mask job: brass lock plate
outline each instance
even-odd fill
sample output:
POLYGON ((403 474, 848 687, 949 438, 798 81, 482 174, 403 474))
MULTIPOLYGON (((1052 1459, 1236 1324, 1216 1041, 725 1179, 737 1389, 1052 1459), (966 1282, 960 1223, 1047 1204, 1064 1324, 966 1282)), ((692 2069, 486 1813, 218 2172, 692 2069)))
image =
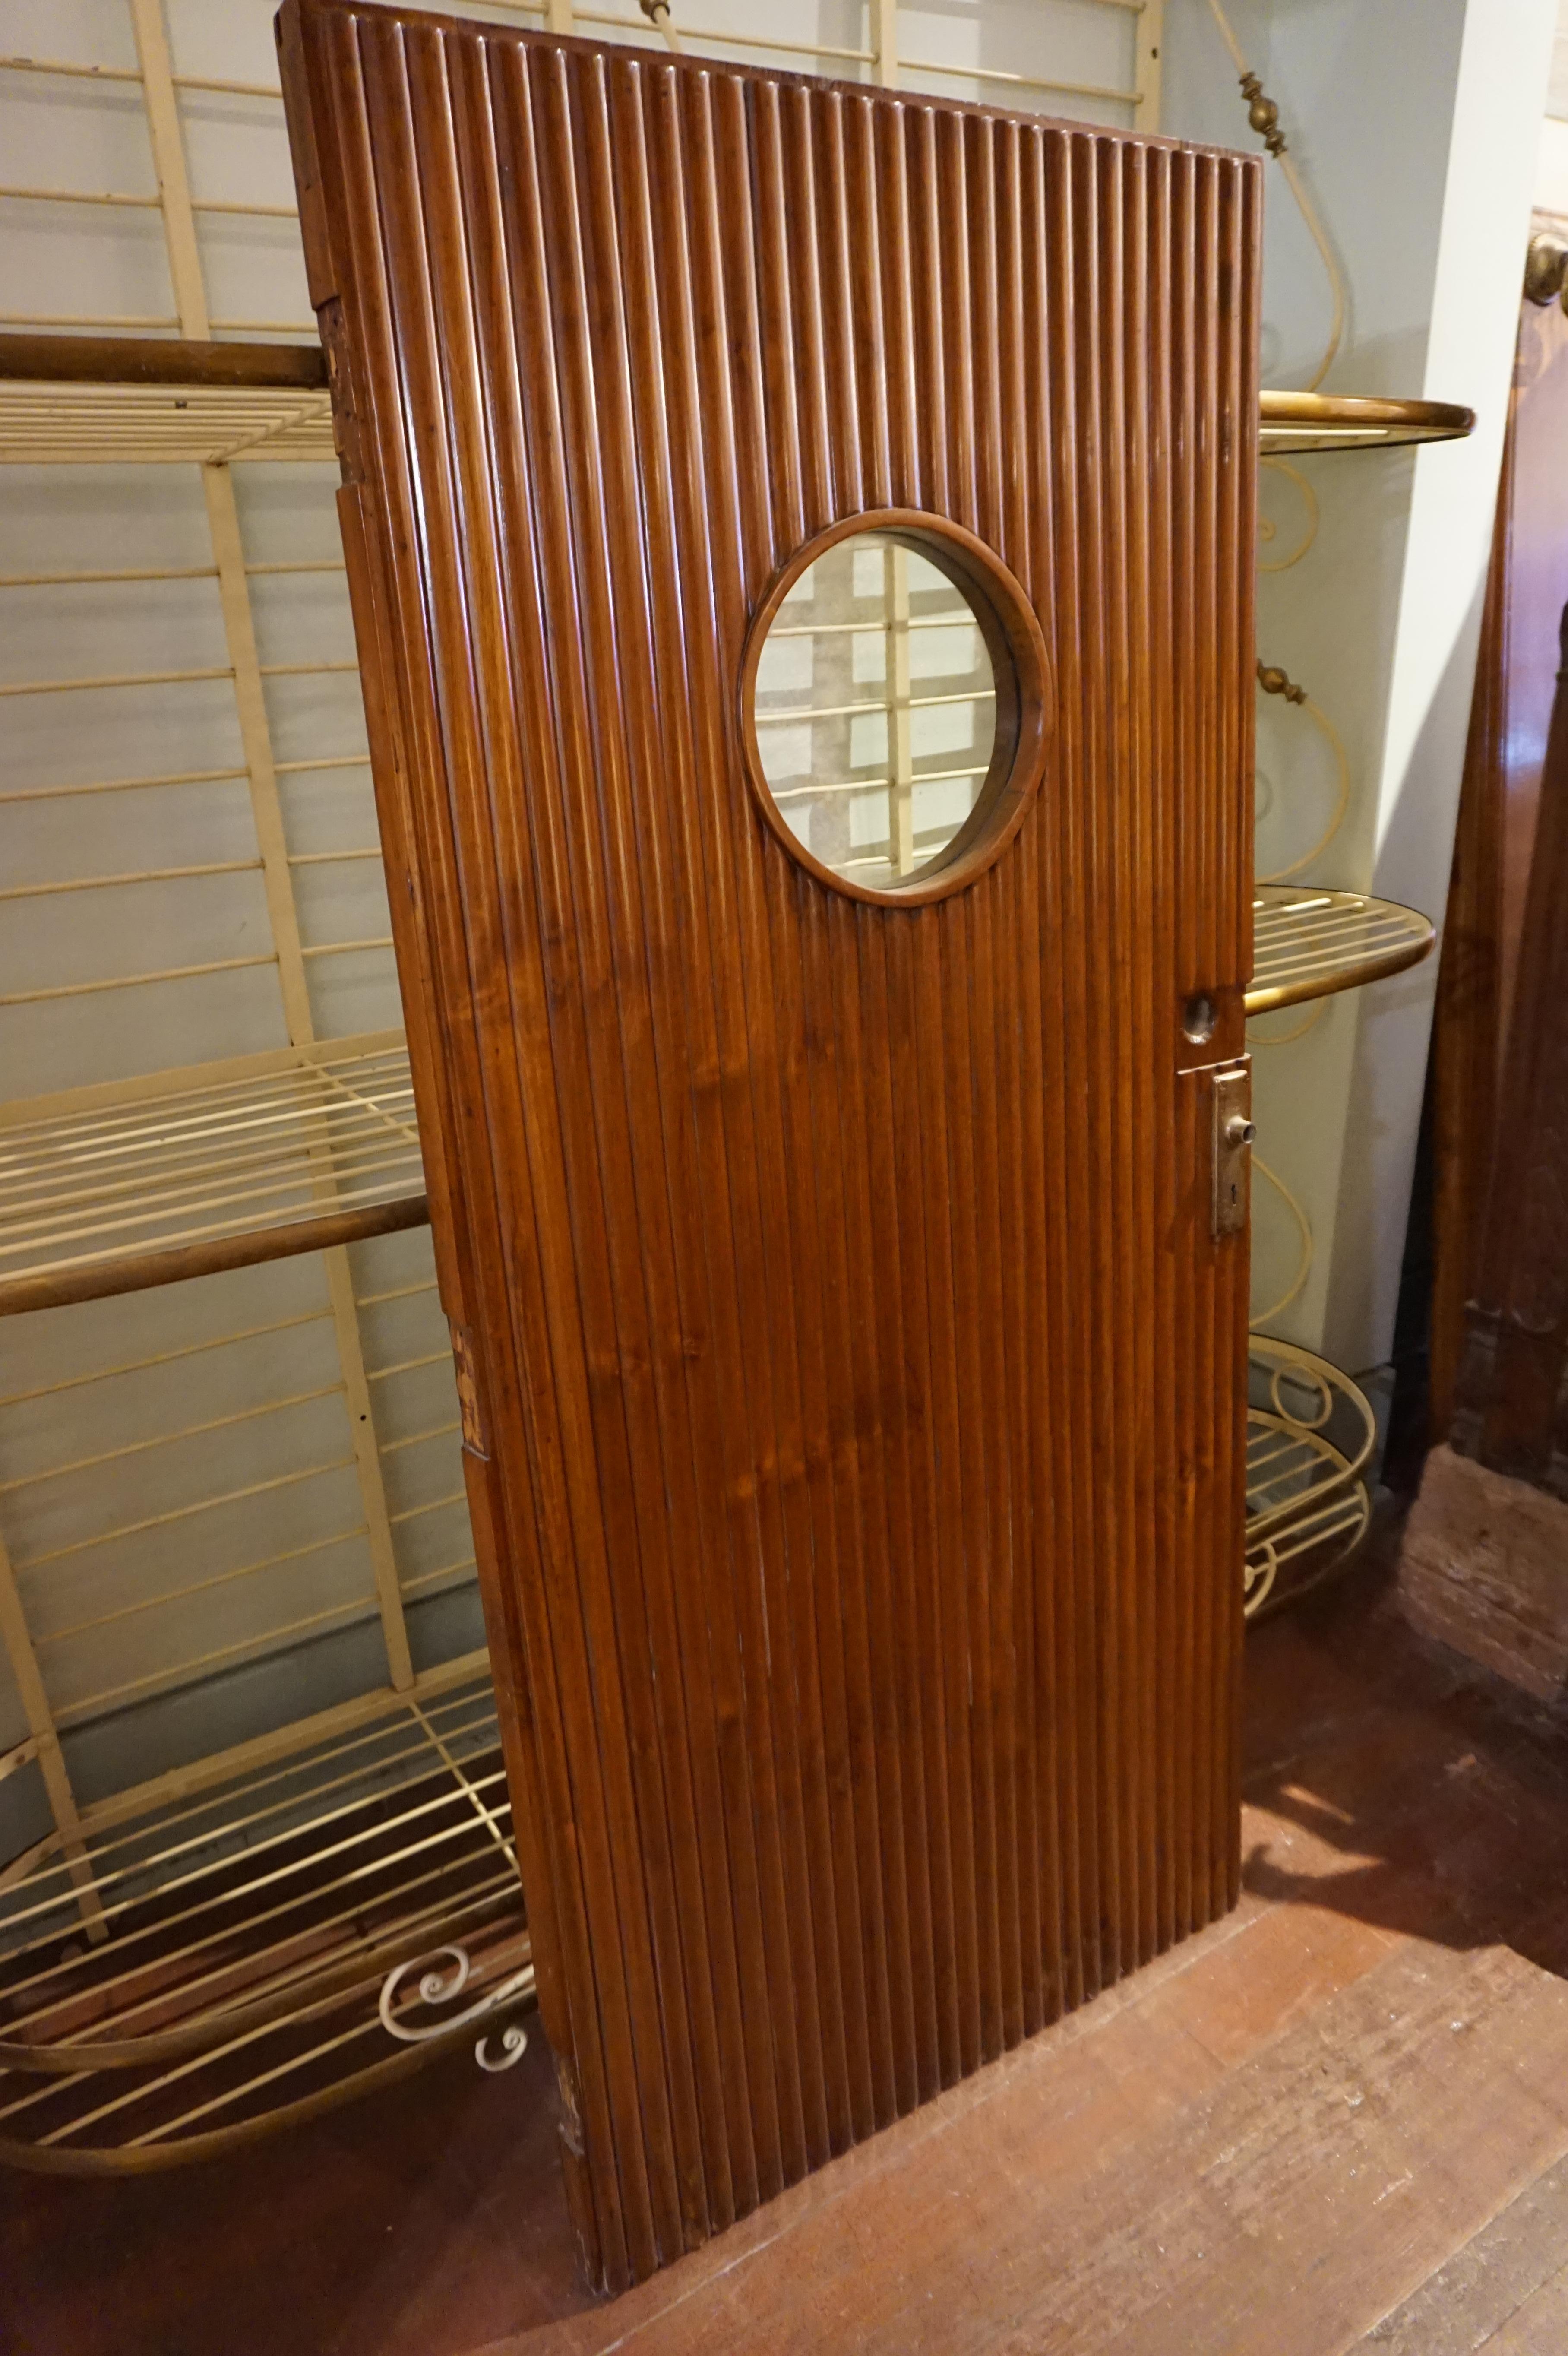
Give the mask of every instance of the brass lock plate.
POLYGON ((1234 1066, 1216 1068, 1211 1076, 1211 1228, 1215 1239, 1246 1231, 1250 1208, 1251 1149, 1255 1130, 1251 1117, 1251 1059, 1243 1059, 1234 1066))

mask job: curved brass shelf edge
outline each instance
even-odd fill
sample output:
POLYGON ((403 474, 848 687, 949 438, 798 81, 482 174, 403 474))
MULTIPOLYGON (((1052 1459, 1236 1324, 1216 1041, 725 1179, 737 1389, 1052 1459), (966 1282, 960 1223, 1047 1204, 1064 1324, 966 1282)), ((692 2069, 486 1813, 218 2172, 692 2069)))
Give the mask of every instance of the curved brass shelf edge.
MULTIPOLYGON (((228 2127, 204 2132, 166 2146, 132 2145, 117 2147, 77 2147, 30 2145, 0 2136, 0 2164, 35 2174, 90 2176, 139 2175, 160 2172, 243 2148, 289 2126, 325 2114, 375 2088, 408 2075, 453 2051, 473 2023, 453 2023, 452 2028, 308 2094, 228 2127)), ((496 2017, 535 2007, 538 1997, 529 1990, 496 2008, 496 2017)))
POLYGON ((1263 455, 1336 449, 1395 446, 1424 442, 1465 438, 1475 429, 1475 412, 1462 405, 1419 400, 1340 396, 1265 390, 1260 396, 1260 446, 1263 455))
MULTIPOLYGON (((1303 1366, 1329 1390, 1339 1390, 1360 1409, 1365 1427, 1357 1454, 1349 1458, 1334 1442, 1326 1442, 1341 1466, 1331 1482, 1323 1483, 1307 1497, 1291 1497, 1266 1511, 1245 1517, 1245 1543, 1249 1548, 1262 1538, 1274 1537, 1328 1494, 1343 1489, 1359 1480, 1371 1455, 1376 1438, 1376 1419, 1371 1404, 1358 1384, 1330 1361, 1302 1346, 1260 1332, 1248 1332, 1249 1360, 1259 1347, 1303 1366)), ((1249 1409, 1248 1414, 1271 1415, 1272 1411, 1249 1409)))
POLYGON ((1434 926, 1414 910, 1405 912, 1425 926, 1424 933, 1376 955, 1337 969, 1329 975, 1311 975, 1299 981, 1258 989, 1249 986, 1243 1000, 1247 1018, 1340 993, 1396 974, 1423 961, 1434 948, 1436 937, 1434 926))

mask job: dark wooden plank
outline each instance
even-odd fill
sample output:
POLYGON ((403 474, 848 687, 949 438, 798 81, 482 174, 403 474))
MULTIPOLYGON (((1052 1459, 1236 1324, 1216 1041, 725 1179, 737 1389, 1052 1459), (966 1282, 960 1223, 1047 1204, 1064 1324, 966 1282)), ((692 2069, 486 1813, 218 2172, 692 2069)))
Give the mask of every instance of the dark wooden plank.
POLYGON ((186 341, 171 339, 8 332, 0 334, 0 380, 165 385, 177 384, 248 389, 325 389, 328 380, 326 354, 320 347, 257 342, 186 341))
POLYGON ((1533 2293, 1498 2330, 1479 2346, 1492 2356, 1541 2356, 1542 2351, 1556 2351, 1568 2342, 1568 2265, 1533 2293))
POLYGON ((1355 2345, 1388 2356, 1470 2356, 1477 2350, 1541 2356, 1568 2343, 1568 2161, 1560 2161, 1526 2186, 1395 2308, 1371 2327, 1355 2345), (1553 2329, 1535 2329, 1546 2319, 1537 2297, 1556 2308, 1553 2329))
POLYGON ((0 1316, 109 1297, 418 1227, 430 1223, 429 1197, 421 1191, 398 1200, 282 1222, 277 1226, 190 1245, 133 1253, 90 1267, 52 1273, 47 1269, 0 1280, 0 1316))

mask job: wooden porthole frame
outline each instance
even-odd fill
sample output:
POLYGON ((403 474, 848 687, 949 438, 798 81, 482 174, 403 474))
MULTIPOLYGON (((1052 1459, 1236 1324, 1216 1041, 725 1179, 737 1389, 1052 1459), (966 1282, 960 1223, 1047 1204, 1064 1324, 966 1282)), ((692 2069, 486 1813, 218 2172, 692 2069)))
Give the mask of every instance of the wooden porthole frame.
POLYGON ((1054 717, 1054 681, 1043 631, 1022 585, 997 552, 969 530, 942 516, 912 508, 886 508, 845 516, 802 544, 775 573, 751 620, 738 680, 739 735, 747 783, 763 822, 794 862, 822 884, 856 901, 892 909, 925 905, 967 888, 992 865, 1018 833, 1043 776, 1054 717), (770 787, 762 759, 754 706, 757 672, 769 631, 786 596, 811 564, 847 539, 877 532, 928 560, 958 588, 971 606, 992 661, 997 685, 995 736, 990 762, 971 811, 936 860, 907 883, 875 887, 843 876, 813 854, 792 830, 770 787))

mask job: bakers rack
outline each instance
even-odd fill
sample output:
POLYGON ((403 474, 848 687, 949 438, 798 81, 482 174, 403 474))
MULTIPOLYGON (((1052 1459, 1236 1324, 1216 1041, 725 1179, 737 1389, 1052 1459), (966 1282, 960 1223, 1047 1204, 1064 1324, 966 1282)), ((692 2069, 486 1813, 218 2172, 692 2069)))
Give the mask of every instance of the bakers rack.
MULTIPOLYGON (((1365 1395, 1348 1376, 1317 1355, 1257 1331, 1250 1336, 1244 1607, 1249 1618, 1320 1581, 1347 1562, 1368 1528, 1371 1505, 1365 1478, 1377 1441, 1376 1418, 1365 1395)), ((1295 882, 1260 883, 1254 892, 1254 970, 1244 1001, 1249 1018, 1321 999, 1394 975, 1425 958, 1435 945, 1434 926, 1424 916, 1396 904, 1295 882)), ((1445 403, 1264 391, 1259 446, 1264 458, 1292 453, 1371 449, 1464 437, 1475 424, 1471 411, 1445 403)), ((1307 699, 1282 670, 1259 664, 1259 686, 1300 705, 1307 699)), ((1347 794, 1349 776, 1330 724, 1321 721, 1334 745, 1347 794)), ((1287 1189, 1279 1190, 1305 1232, 1305 1219, 1287 1189)), ((1297 864, 1311 864, 1322 841, 1297 864)))
POLYGON ((154 190, 7 187, 0 198, 23 221, 59 205, 161 228, 174 307, 133 316, 9 315, 0 339, 0 466, 59 469, 60 512, 78 534, 103 466, 201 490, 207 543, 196 562, 168 553, 178 495, 131 500, 138 542, 5 574, 0 589, 97 600, 111 639, 130 601, 200 581, 208 640, 167 669, 69 665, 75 644, 0 691, 26 716, 81 698, 130 714, 108 760, 18 762, 3 798, 27 854, 3 885, 23 930, 52 960, 0 994, 9 1023, 76 1009, 155 1065, 161 1008, 211 1006, 185 1033, 220 1039, 240 992, 253 1051, 9 1100, 0 1109, 0 1314, 27 1312, 27 1351, 0 1405, 0 1792, 11 1829, 0 1854, 0 2159, 54 2173, 134 2172, 229 2149, 473 2041, 485 2068, 516 2059, 533 1974, 459 1466, 455 1392, 423 1227, 429 1216, 402 1032, 345 1025, 341 1001, 396 1007, 362 734, 315 738, 308 701, 357 665, 330 644, 268 660, 266 599, 342 589, 340 552, 257 544, 236 479, 334 458, 326 372, 309 317, 213 319, 201 238, 214 225, 293 224, 293 206, 192 196, 183 105, 276 103, 276 84, 174 70, 159 0, 126 0, 135 62, 0 59, 0 83, 144 109, 154 190), (161 764, 140 735, 145 690, 228 698, 226 757, 161 764), (158 866, 108 851, 174 800, 192 846, 158 866), (146 1774, 119 1772, 103 1730, 128 1727, 146 1774), (86 907, 142 916, 48 931, 49 915, 86 907), (263 1673, 287 1661, 283 1706, 263 1673))

